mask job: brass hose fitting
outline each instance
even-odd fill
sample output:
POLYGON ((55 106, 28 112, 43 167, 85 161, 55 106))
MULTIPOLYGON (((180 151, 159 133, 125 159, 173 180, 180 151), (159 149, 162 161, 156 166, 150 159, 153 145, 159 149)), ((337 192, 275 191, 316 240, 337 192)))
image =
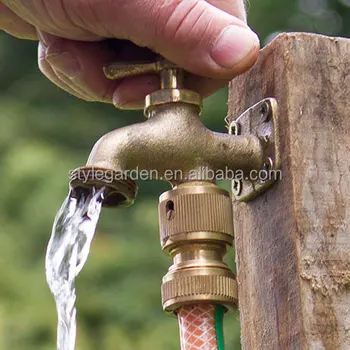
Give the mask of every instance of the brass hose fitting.
POLYGON ((237 287, 235 276, 222 259, 233 243, 233 217, 231 201, 228 192, 218 187, 213 183, 196 181, 181 184, 160 196, 159 213, 161 245, 163 250, 173 258, 173 264, 163 279, 162 290, 162 302, 164 311, 175 313, 181 306, 205 302, 223 304, 228 310, 234 309, 237 304, 237 287))

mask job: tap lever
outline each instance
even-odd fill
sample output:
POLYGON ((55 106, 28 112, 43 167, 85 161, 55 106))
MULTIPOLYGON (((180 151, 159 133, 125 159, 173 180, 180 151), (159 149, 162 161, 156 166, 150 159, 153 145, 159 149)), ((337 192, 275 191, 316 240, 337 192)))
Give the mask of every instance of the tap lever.
POLYGON ((160 73, 165 70, 179 68, 175 64, 163 58, 159 60, 154 62, 115 62, 108 64, 104 66, 104 72, 107 78, 112 79, 120 79, 128 77, 136 76, 149 73, 160 73))
POLYGON ((197 92, 184 88, 184 70, 175 64, 163 58, 161 58, 154 62, 115 62, 108 64, 103 67, 105 76, 110 79, 121 79, 145 74, 158 73, 160 80, 160 89, 153 92, 145 97, 145 103, 144 114, 148 119, 151 115, 151 111, 157 106, 172 103, 183 103, 196 106, 198 110, 198 114, 200 114, 202 106, 202 98, 197 92))

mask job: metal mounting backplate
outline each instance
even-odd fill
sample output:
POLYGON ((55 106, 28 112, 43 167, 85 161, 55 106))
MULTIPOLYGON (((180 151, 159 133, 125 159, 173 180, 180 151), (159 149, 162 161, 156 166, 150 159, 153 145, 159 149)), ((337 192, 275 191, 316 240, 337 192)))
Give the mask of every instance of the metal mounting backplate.
POLYGON ((264 147, 264 155, 265 161, 262 169, 257 169, 249 174, 236 179, 232 181, 232 190, 234 198, 239 201, 249 201, 253 199, 272 185, 277 180, 281 178, 280 163, 279 144, 277 122, 278 115, 277 106, 277 101, 273 98, 266 98, 248 109, 235 120, 231 120, 235 117, 231 116, 226 117, 229 133, 233 135, 251 135, 256 136, 261 140, 264 147))

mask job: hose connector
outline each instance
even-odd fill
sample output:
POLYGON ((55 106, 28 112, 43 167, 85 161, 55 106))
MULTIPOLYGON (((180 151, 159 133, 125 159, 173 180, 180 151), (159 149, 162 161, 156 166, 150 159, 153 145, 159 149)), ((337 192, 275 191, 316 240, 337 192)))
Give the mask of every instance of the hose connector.
POLYGON ((207 302, 222 304, 229 310, 235 309, 237 302, 237 285, 234 274, 223 260, 224 256, 233 244, 233 217, 231 200, 227 191, 221 189, 211 182, 196 181, 181 184, 171 190, 160 195, 159 214, 161 245, 163 250, 173 258, 173 264, 163 279, 162 288, 162 302, 164 311, 176 313, 178 309, 185 305, 207 302))

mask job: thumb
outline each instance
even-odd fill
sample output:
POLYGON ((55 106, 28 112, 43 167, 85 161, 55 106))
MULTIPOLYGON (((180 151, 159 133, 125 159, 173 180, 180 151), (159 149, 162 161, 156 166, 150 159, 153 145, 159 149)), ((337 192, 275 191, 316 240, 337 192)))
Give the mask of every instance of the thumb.
MULTIPOLYGON (((199 75, 210 77, 232 78, 252 66, 256 60, 259 50, 259 40, 256 34, 240 19, 223 11, 203 0, 173 0, 164 2, 153 16, 145 16, 137 23, 144 28, 150 28, 141 32, 129 28, 131 36, 136 35, 132 40, 137 44, 147 46, 189 71, 199 75)), ((153 2, 147 1, 142 1, 146 6, 153 2)))

